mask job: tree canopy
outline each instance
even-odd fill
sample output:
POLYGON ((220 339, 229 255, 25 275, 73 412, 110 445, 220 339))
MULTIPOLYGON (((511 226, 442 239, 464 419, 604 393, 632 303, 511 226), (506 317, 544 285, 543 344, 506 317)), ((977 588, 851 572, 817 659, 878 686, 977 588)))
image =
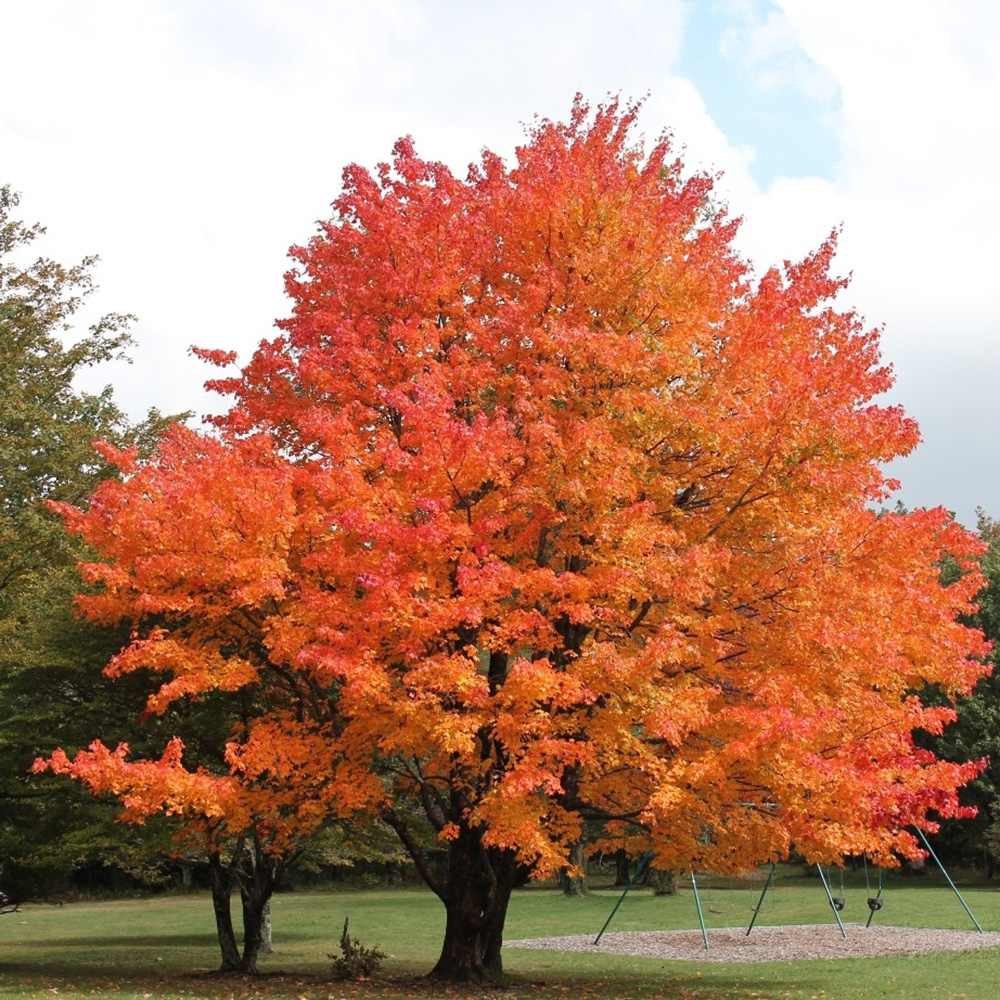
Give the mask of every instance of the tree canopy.
MULTIPOLYGON (((899 408, 875 402, 893 380, 879 358, 877 333, 834 301, 847 282, 831 275, 835 234, 807 258, 757 278, 733 248, 738 223, 713 201, 711 177, 687 174, 664 137, 646 151, 632 139, 636 109, 576 103, 568 122, 537 121, 509 167, 488 151, 463 181, 401 140, 375 173, 349 166, 331 219, 295 259, 287 284, 294 311, 238 374, 212 383, 233 401, 211 434, 175 428, 150 460, 106 446, 123 478, 101 484, 87 508, 57 504, 68 525, 100 555, 83 569, 96 591, 79 599, 92 621, 130 624, 134 638, 108 667, 116 675, 147 667, 166 675, 149 710, 217 690, 253 692, 261 712, 234 731, 222 785, 186 769, 179 744, 157 763, 103 748, 50 764, 88 781, 97 767, 118 769, 101 787, 128 796, 156 770, 156 808, 235 811, 225 790, 246 783, 276 805, 270 820, 276 839, 310 824, 320 812, 378 814, 394 827, 449 914, 438 976, 470 980, 499 973, 503 920, 512 887, 564 868, 585 820, 599 819, 665 868, 741 869, 795 850, 818 862, 863 852, 885 863, 920 850, 909 828, 962 812, 956 793, 983 765, 941 761, 914 743, 914 731, 938 732, 954 713, 912 693, 933 683, 949 698, 968 692, 985 671, 982 633, 961 621, 981 585, 978 541, 939 509, 879 516, 871 509, 893 493, 880 464, 915 447, 918 429, 899 408), (434 870, 419 847, 422 823, 449 849, 445 871, 434 870), (949 586, 938 575, 943 552, 964 570, 949 586), (285 803, 270 782, 300 789, 285 803)), ((206 349, 205 359, 225 367, 234 357, 206 349)))

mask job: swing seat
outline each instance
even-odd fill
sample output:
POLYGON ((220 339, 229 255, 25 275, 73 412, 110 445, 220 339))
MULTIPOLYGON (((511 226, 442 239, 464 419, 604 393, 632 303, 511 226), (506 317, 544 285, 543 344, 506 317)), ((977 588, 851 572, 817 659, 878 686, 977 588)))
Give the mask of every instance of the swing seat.
POLYGON ((845 909, 846 902, 844 898, 840 897, 832 897, 833 905, 835 909, 839 912, 845 909))
POLYGON ((876 897, 868 897, 867 902, 868 907, 872 912, 876 912, 882 909, 883 905, 882 900, 876 897))

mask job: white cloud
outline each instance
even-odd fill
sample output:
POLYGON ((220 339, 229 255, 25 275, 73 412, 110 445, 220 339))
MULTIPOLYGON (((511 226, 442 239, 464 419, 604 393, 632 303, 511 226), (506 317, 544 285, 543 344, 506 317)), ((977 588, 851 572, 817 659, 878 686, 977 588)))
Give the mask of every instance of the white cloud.
POLYGON ((760 90, 792 89, 797 93, 818 102, 830 101, 837 93, 836 83, 829 73, 807 57, 786 14, 778 8, 761 9, 757 4, 746 0, 732 0, 722 5, 729 13, 732 22, 723 30, 720 42, 721 52, 728 60, 741 63, 751 74, 760 90))
POLYGON ((831 178, 783 177, 761 190, 749 173, 755 150, 737 146, 716 126, 695 85, 676 71, 684 35, 684 1, 472 4, 386 0, 382 3, 161 0, 38 0, 5 8, 0 87, 9 96, 0 112, 3 178, 24 192, 24 213, 50 223, 50 253, 65 258, 100 252, 101 308, 135 311, 140 317, 135 365, 101 375, 120 383, 120 396, 134 414, 150 404, 203 411, 211 404, 197 388, 208 373, 185 354, 190 343, 249 351, 285 310, 281 282, 288 244, 306 239, 339 190, 342 166, 384 158, 398 135, 413 133, 420 151, 462 169, 484 144, 509 154, 531 114, 564 115, 576 89, 597 100, 609 91, 651 96, 642 118, 649 132, 670 126, 693 164, 724 169, 720 190, 746 222, 740 244, 762 266, 806 253, 843 221, 842 264, 857 275, 850 296, 872 321, 887 323, 886 346, 900 373, 899 394, 923 422, 929 443, 913 466, 914 499, 928 503, 952 497, 965 514, 1000 491, 1000 473, 970 474, 973 452, 996 456, 984 434, 1000 423, 1000 403, 990 380, 997 333, 995 297, 1000 188, 995 179, 1000 144, 1000 74, 993 56, 1000 42, 1000 8, 991 2, 936 3, 787 0, 775 11, 737 0, 723 44, 768 95, 782 88, 815 96, 825 108, 835 88, 841 155, 831 178), (965 409, 959 421, 941 403, 960 396, 965 409))
POLYGON ((851 296, 869 317, 886 323, 883 348, 899 374, 896 395, 921 422, 926 444, 900 467, 906 499, 919 503, 948 503, 969 521, 976 503, 1000 510, 1000 466, 995 439, 1000 420, 997 349, 1000 339, 996 271, 1000 255, 1000 195, 996 167, 1000 154, 1000 69, 994 57, 1000 46, 1000 8, 989 0, 969 0, 956 4, 925 2, 815 4, 805 0, 787 0, 782 4, 802 49, 836 80, 840 92, 843 159, 833 185, 845 226, 841 260, 856 273, 851 296))
POLYGON ((841 94, 843 158, 835 182, 845 208, 845 255, 856 268, 859 294, 910 323, 930 320, 951 325, 957 338, 972 343, 993 329, 994 270, 1000 221, 1000 189, 996 182, 996 166, 1000 152, 1000 66, 984 57, 989 44, 1000 44, 1000 14, 993 3, 841 3, 836 6, 789 0, 784 5, 802 48, 836 80, 841 94))
POLYGON ((533 112, 564 116, 576 89, 599 98, 610 90, 639 95, 668 77, 683 37, 682 2, 633 2, 583 9, 572 3, 456 6, 400 0, 360 4, 349 2, 235 3, 42 0, 5 9, 0 88, 13 98, 0 111, 4 178, 24 193, 23 212, 50 224, 49 253, 66 258, 99 251, 100 307, 139 314, 134 366, 98 373, 117 382, 121 399, 133 413, 151 404, 204 411, 211 401, 197 389, 209 373, 185 353, 191 343, 250 350, 287 308, 281 294, 288 245, 306 239, 339 190, 341 169, 351 160, 371 164, 387 156, 396 137, 413 132, 421 151, 463 170, 485 143, 509 154, 533 112))

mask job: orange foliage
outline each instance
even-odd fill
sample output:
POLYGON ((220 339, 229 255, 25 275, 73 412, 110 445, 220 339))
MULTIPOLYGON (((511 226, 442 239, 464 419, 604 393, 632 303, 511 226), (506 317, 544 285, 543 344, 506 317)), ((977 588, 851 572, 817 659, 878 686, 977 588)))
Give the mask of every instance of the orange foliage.
MULTIPOLYGON (((893 491, 879 464, 914 448, 918 429, 900 410, 873 401, 892 384, 874 333, 832 300, 847 283, 830 275, 835 235, 804 260, 756 279, 732 247, 737 225, 712 201, 709 177, 686 177, 663 139, 645 152, 631 144, 634 110, 576 104, 569 123, 538 122, 510 169, 488 152, 464 181, 418 156, 407 139, 375 174, 350 166, 334 217, 296 257, 287 285, 295 310, 238 376, 212 383, 235 398, 214 439, 179 429, 149 463, 123 458, 124 481, 102 484, 86 512, 62 508, 68 521, 101 555, 86 571, 101 593, 80 599, 87 616, 134 622, 136 639, 108 669, 151 667, 168 675, 151 711, 182 695, 247 686, 268 696, 260 721, 231 747, 228 777, 182 776, 177 751, 148 767, 96 746, 72 767, 93 788, 128 795, 127 810, 210 808, 211 787, 236 815, 249 795, 281 801, 273 814, 294 828, 297 794, 331 812, 418 807, 449 845, 472 835, 544 876, 563 866, 584 817, 602 817, 668 866, 735 870, 797 850, 822 862, 865 851, 884 863, 918 848, 907 827, 961 814, 956 791, 981 765, 943 763, 913 745, 914 730, 938 731, 952 713, 922 705, 917 692, 930 683, 950 695, 967 692, 985 671, 983 636, 959 622, 980 586, 977 542, 941 509, 876 516, 893 491), (956 584, 942 586, 937 565, 947 552, 967 571, 956 584)), ((229 355, 201 352, 222 366, 229 355)))
POLYGON ((34 770, 68 775, 84 783, 93 794, 114 796, 122 802, 121 821, 139 824, 160 813, 180 819, 179 841, 213 855, 228 849, 241 837, 253 834, 267 853, 284 857, 332 814, 343 814, 345 803, 360 808, 364 803, 364 774, 353 795, 340 792, 334 779, 351 780, 333 755, 332 743, 314 728, 277 716, 255 722, 244 739, 227 744, 225 758, 230 773, 217 774, 202 768, 192 771, 183 766, 183 741, 173 738, 159 760, 128 761, 129 746, 122 743, 113 751, 97 740, 71 760, 59 749, 48 759, 35 761, 34 770))

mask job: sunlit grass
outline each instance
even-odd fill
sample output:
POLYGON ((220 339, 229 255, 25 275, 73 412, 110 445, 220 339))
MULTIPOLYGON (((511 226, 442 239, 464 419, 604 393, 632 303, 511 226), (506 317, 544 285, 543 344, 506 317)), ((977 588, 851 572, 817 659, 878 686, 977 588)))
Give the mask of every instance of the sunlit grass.
MULTIPOLYGON (((285 997, 292 998, 445 996, 449 993, 416 980, 432 966, 443 930, 443 909, 434 896, 418 890, 287 893, 274 898, 275 953, 261 962, 266 975, 256 981, 216 977, 217 953, 209 898, 199 895, 53 906, 34 905, 0 919, 0 997, 47 997, 285 997), (355 985, 334 984, 325 977, 344 917, 350 916, 352 933, 366 943, 377 944, 391 956, 377 982, 355 985)), ((568 996, 698 998, 805 997, 995 998, 1000 980, 1000 950, 893 958, 731 965, 670 962, 621 956, 507 950, 504 960, 512 982, 503 995, 511 998, 568 996)), ((551 889, 530 889, 516 894, 508 921, 506 938, 597 932, 619 892, 598 890, 582 899, 570 899, 551 889)), ((924 885, 890 885, 879 922, 917 926, 968 927, 968 919, 946 887, 930 880, 924 885)), ((648 891, 633 891, 615 917, 614 930, 695 927, 696 915, 689 889, 673 897, 655 897, 648 891)), ((831 922, 830 911, 818 882, 780 884, 769 895, 759 920, 763 924, 831 922)), ((745 926, 760 887, 732 890, 709 886, 704 891, 705 916, 713 926, 745 926)), ((1000 929, 1000 894, 986 888, 965 890, 985 928, 1000 929)), ((856 878, 847 891, 846 920, 863 921, 867 915, 864 886, 856 878)), ((468 988, 450 995, 474 995, 468 988)))

